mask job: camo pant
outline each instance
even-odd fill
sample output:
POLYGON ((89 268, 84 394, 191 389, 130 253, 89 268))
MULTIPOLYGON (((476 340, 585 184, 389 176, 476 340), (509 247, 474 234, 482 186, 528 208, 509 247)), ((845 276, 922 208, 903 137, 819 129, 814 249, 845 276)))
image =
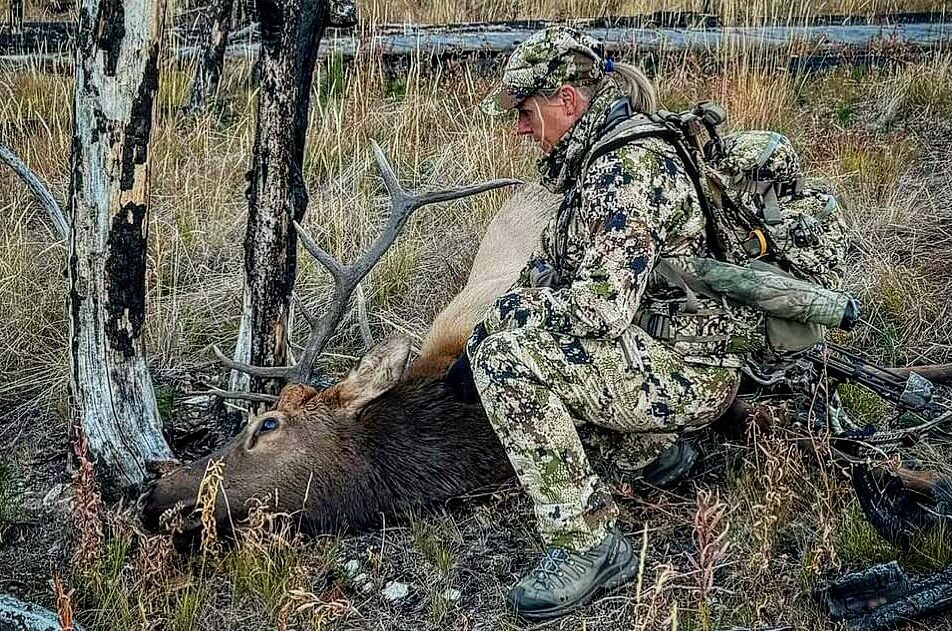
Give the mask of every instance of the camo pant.
POLYGON ((727 408, 734 395, 739 378, 737 369, 685 364, 680 357, 639 329, 629 333, 628 355, 638 353, 631 370, 620 342, 557 335, 543 330, 526 328, 506 331, 488 336, 470 355, 475 382, 487 414, 506 451, 522 485, 534 503, 539 531, 546 545, 584 551, 602 541, 615 522, 618 511, 607 488, 590 467, 575 427, 587 422, 622 432, 635 433, 642 444, 645 463, 673 441, 678 430, 711 422, 727 408))

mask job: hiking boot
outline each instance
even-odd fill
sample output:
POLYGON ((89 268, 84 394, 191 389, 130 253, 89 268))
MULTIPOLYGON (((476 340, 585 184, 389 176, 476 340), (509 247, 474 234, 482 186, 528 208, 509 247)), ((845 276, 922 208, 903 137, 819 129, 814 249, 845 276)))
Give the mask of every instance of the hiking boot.
POLYGON ((617 528, 613 528, 602 542, 590 550, 580 553, 571 552, 561 548, 549 548, 539 563, 530 573, 516 584, 507 596, 508 605, 526 620, 541 620, 558 617, 588 602, 600 591, 617 587, 631 579, 638 572, 633 545, 617 528))
POLYGON ((677 485, 682 479, 688 475, 698 458, 699 452, 684 440, 680 440, 662 451, 654 460, 644 467, 641 473, 644 482, 654 487, 664 489, 671 488, 677 485))

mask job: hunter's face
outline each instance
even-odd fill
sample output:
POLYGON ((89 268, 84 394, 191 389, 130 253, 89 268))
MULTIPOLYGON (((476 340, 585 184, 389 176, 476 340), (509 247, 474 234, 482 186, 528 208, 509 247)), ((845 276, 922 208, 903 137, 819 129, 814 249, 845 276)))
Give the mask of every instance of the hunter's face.
POLYGON ((530 135, 541 148, 543 152, 548 153, 583 114, 588 102, 574 86, 563 86, 551 97, 535 95, 524 100, 518 106, 517 135, 530 135))

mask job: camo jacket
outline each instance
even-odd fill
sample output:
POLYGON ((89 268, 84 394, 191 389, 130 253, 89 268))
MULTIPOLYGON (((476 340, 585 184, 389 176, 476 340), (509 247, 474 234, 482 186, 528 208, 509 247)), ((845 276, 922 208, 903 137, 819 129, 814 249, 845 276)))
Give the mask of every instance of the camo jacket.
POLYGON ((619 95, 608 92, 594 97, 588 111, 539 164, 543 186, 564 195, 563 203, 543 233, 540 251, 533 255, 513 288, 495 302, 483 323, 484 334, 524 327, 536 327, 570 336, 626 340, 626 332, 649 321, 653 314, 661 314, 669 323, 660 339, 690 363, 737 367, 743 364, 745 353, 760 345, 761 315, 748 307, 730 306, 720 300, 700 298, 694 313, 684 312, 684 293, 651 272, 660 256, 709 256, 705 240, 705 218, 694 186, 672 146, 658 138, 639 139, 593 159, 582 175, 579 171, 597 137, 610 105, 619 95))

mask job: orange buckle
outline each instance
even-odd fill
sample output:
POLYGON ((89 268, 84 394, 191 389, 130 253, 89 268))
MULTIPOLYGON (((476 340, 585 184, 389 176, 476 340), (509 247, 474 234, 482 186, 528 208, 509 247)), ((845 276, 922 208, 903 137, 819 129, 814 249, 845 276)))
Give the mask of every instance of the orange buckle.
POLYGON ((767 241, 765 236, 763 232, 759 229, 753 229, 750 234, 748 238, 756 238, 759 245, 760 251, 756 258, 762 257, 767 253, 768 249, 767 241))

